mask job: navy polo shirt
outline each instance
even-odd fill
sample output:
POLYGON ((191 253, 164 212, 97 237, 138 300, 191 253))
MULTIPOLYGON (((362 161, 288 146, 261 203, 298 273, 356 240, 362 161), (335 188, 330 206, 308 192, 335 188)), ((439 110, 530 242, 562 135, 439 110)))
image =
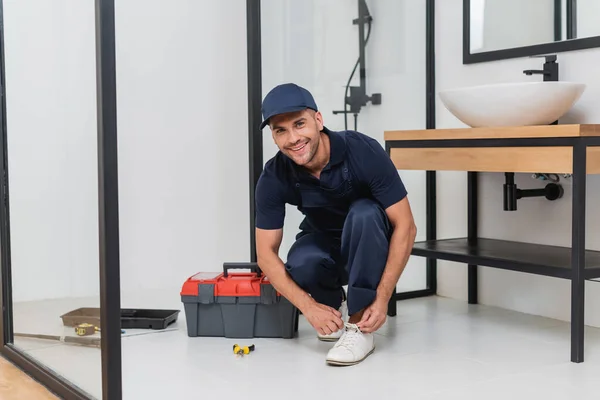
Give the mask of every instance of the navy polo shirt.
POLYGON ((299 228, 304 231, 319 231, 340 234, 351 203, 360 198, 369 198, 380 204, 385 209, 403 199, 408 193, 390 157, 375 139, 355 131, 344 131, 338 132, 323 128, 330 140, 330 160, 321 173, 319 180, 295 163, 283 153, 279 152, 266 163, 257 185, 255 194, 256 210, 256 227, 262 229, 281 229, 284 224, 286 204, 294 205, 306 216, 299 228))

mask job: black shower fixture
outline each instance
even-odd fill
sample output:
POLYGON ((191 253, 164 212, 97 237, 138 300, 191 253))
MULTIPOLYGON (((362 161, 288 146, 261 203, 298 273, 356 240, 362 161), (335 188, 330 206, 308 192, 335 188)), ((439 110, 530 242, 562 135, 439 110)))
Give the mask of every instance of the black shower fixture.
POLYGON ((358 0, 358 18, 353 20, 353 25, 358 25, 359 37, 359 56, 356 62, 346 85, 344 97, 344 109, 340 111, 333 111, 333 114, 344 114, 345 129, 348 130, 347 115, 350 113, 354 115, 354 129, 357 130, 357 118, 362 107, 366 105, 369 101, 374 105, 381 105, 381 93, 375 93, 369 96, 366 90, 366 72, 365 49, 371 33, 372 18, 365 0, 358 0), (359 68, 359 74, 360 82, 359 86, 350 86, 350 83, 355 73, 357 68, 359 68), (367 33, 365 38, 365 25, 367 25, 367 33))

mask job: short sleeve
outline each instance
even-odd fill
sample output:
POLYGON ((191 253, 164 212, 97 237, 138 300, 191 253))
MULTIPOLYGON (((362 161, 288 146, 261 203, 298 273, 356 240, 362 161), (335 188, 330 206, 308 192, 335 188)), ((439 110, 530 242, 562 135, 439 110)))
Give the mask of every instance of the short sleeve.
POLYGON ((373 139, 369 138, 362 143, 362 149, 358 152, 361 159, 359 163, 362 167, 362 175, 365 182, 370 189, 373 196, 382 206, 385 209, 404 199, 407 195, 407 191, 403 182, 400 177, 397 169, 393 163, 390 157, 379 143, 373 139))
POLYGON ((257 228, 262 229, 270 230, 283 228, 285 216, 285 200, 280 182, 271 174, 263 172, 258 180, 255 192, 256 215, 255 224, 257 228))

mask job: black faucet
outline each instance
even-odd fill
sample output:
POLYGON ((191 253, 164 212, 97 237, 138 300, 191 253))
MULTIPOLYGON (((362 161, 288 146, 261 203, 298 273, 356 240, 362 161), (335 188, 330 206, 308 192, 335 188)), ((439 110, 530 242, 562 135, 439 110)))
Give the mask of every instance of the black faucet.
POLYGON ((545 56, 533 56, 536 57, 541 57, 545 58, 545 62, 543 65, 543 70, 524 70, 523 73, 527 75, 539 74, 543 74, 543 81, 559 81, 559 69, 556 55, 547 55, 545 56))

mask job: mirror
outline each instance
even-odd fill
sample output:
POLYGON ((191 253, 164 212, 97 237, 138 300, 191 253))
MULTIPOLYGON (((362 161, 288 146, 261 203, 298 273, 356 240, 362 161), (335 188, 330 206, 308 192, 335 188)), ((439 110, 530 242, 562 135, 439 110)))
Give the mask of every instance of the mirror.
POLYGON ((600 14, 600 0, 463 0, 463 49, 464 63, 470 63, 520 57, 551 52, 559 52, 600 46, 600 27, 596 22, 595 17, 600 14))

